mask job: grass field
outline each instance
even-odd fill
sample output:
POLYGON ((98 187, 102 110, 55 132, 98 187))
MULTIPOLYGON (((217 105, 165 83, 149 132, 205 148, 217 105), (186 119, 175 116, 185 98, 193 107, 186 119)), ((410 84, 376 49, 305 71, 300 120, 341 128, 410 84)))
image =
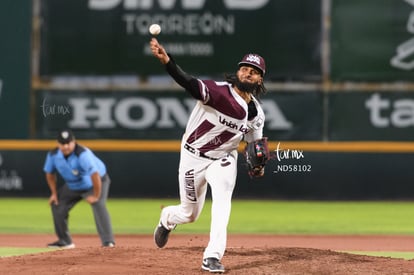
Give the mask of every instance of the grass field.
MULTIPOLYGON (((414 202, 398 202, 394 201, 376 202, 333 202, 297 201, 244 200, 233 200, 229 233, 296 234, 402 234, 410 235, 414 234, 414 202)), ((0 233, 53 233, 52 219, 49 206, 46 198, 1 198, 0 203, 0 233)), ((152 234, 154 226, 158 221, 161 205, 177 204, 179 200, 157 199, 108 199, 108 208, 112 217, 114 231, 119 234, 152 234)), ((70 213, 70 228, 72 233, 96 233, 95 227, 90 207, 87 203, 82 201, 70 213)), ((197 222, 177 228, 177 233, 181 232, 185 233, 194 232, 207 233, 209 229, 211 202, 207 201, 200 218, 197 222)))
MULTIPOLYGON (((246 200, 233 200, 232 213, 228 229, 230 233, 281 234, 343 234, 414 235, 414 202, 385 201, 339 202, 297 201, 246 200)), ((0 203, 0 234, 15 233, 27 234, 40 233, 53 233, 52 217, 46 198, 1 198, 0 203)), ((108 201, 108 207, 112 217, 114 233, 119 234, 153 234, 154 225, 158 222, 161 205, 177 204, 179 200, 157 199, 110 199, 108 201)), ((81 202, 70 212, 70 229, 73 234, 83 234, 96 233, 95 225, 90 207, 86 202, 81 202)), ((185 226, 177 227, 176 233, 208 233, 209 229, 211 202, 207 201, 201 216, 197 222, 185 226)), ((0 255, 15 255, 23 252, 17 250, 12 252, 7 248, 0 249, 0 255)))

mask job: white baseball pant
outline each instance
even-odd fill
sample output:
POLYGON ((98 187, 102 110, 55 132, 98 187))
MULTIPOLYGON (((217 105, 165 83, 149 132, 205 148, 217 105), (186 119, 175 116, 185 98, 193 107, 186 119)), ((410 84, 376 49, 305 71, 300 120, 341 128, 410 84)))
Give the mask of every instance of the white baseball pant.
POLYGON ((194 222, 199 217, 204 205, 207 189, 207 183, 210 184, 212 200, 210 235, 209 243, 204 252, 203 258, 213 257, 220 260, 223 256, 226 248, 227 238, 227 226, 230 218, 232 194, 234 189, 237 175, 237 159, 238 155, 236 150, 226 156, 216 160, 212 160, 197 156, 182 148, 180 157, 179 176, 180 204, 178 205, 165 207, 161 213, 161 221, 163 225, 170 229, 174 229, 176 225, 194 222))

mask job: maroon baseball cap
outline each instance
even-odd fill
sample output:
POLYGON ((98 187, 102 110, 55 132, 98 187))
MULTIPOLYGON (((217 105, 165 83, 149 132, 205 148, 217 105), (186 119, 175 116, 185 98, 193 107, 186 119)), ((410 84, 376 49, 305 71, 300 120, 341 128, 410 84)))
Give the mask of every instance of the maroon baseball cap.
POLYGON ((258 54, 250 53, 244 56, 242 60, 238 63, 239 67, 243 65, 249 65, 254 67, 258 69, 262 72, 262 75, 266 74, 265 73, 266 67, 264 59, 259 55, 258 54))

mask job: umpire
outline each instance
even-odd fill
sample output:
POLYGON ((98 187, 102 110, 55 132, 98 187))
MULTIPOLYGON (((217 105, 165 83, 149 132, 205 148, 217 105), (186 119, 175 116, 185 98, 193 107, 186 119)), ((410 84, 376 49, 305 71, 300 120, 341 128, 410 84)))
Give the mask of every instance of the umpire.
POLYGON ((56 242, 47 245, 51 248, 73 248, 75 247, 68 229, 68 223, 69 211, 80 201, 84 199, 91 205, 97 230, 103 247, 112 247, 115 245, 110 217, 106 205, 110 183, 110 179, 107 173, 105 164, 89 149, 78 144, 73 133, 70 129, 66 129, 59 132, 57 139, 58 147, 48 152, 44 166, 44 171, 46 174, 46 180, 51 192, 49 203, 51 207, 53 217, 55 232, 58 238, 56 242), (57 176, 56 171, 62 177, 65 183, 58 189, 57 184, 57 176))

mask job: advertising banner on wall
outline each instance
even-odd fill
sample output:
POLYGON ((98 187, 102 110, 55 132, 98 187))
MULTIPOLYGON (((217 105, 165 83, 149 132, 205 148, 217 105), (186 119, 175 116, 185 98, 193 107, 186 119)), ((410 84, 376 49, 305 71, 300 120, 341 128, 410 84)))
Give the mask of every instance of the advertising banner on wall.
MULTIPOLYGON (((80 138, 139 139, 154 139, 179 140, 184 132, 188 118, 196 101, 183 91, 169 91, 165 92, 147 91, 83 91, 61 90, 57 91, 45 90, 37 90, 36 95, 36 102, 34 106, 34 113, 36 113, 36 138, 48 138, 54 137, 59 129, 66 127, 72 128, 80 138)), ((274 140, 322 140, 323 95, 321 92, 269 92, 260 100, 266 116, 264 134, 274 140)))
POLYGON ((153 23, 159 23, 162 29, 158 39, 175 58, 184 69, 194 74, 221 75, 226 72, 232 72, 245 54, 253 52, 263 56, 267 63, 267 74, 269 78, 308 79, 319 80, 321 75, 320 47, 321 31, 321 0, 249 0, 216 0, 212 1, 200 0, 153 0, 149 1, 131 0, 76 0, 66 1, 42 0, 41 65, 42 76, 65 75, 156 75, 164 72, 158 61, 152 58, 148 44, 151 37, 147 28, 153 23))
POLYGON ((332 1, 331 26, 331 78, 335 81, 376 81, 413 80, 414 64, 414 0, 366 0, 362 1, 356 0, 348 0, 346 1, 332 1))
POLYGON ((329 93, 329 113, 328 117, 329 125, 328 130, 329 136, 329 140, 336 141, 367 140, 378 141, 414 141, 414 94, 409 92, 349 92, 345 93, 341 92, 329 93))

